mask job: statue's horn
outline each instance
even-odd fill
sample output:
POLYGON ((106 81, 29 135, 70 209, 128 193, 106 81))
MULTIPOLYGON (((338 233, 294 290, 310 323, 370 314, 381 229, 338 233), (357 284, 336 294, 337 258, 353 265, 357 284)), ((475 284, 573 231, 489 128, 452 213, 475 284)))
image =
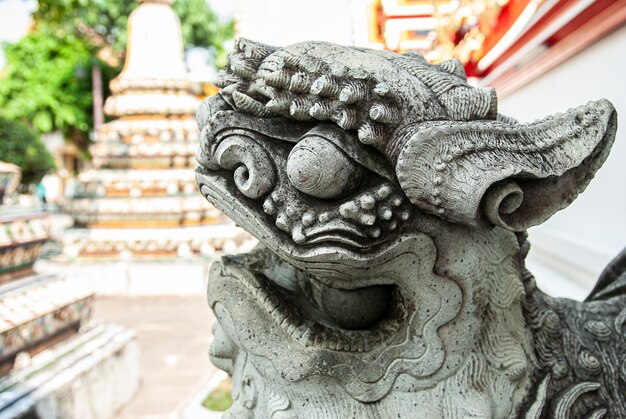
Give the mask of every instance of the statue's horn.
POLYGON ((570 204, 587 185, 606 158, 615 136, 617 125, 616 111, 609 101, 601 100, 528 124, 507 123, 500 120, 461 122, 435 122, 419 124, 405 128, 396 134, 388 149, 391 158, 396 164, 396 174, 402 188, 413 204, 444 219, 476 227, 501 226, 514 231, 521 231, 543 222, 556 212, 570 204))

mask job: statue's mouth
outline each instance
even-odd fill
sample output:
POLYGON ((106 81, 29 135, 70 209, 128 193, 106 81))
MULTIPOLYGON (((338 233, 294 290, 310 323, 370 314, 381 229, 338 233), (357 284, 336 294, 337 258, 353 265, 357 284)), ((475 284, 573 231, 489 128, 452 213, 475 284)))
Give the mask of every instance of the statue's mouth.
MULTIPOLYGON (((278 327, 303 347, 343 352, 369 353, 378 346, 382 348, 400 338, 402 326, 406 326, 409 308, 398 287, 390 282, 377 284, 369 280, 353 281, 350 289, 335 288, 280 260, 267 249, 261 248, 247 254, 223 257, 222 268, 226 271, 234 267, 247 271, 247 275, 236 275, 237 285, 252 295, 257 307, 278 327)), ((226 355, 216 346, 210 355, 221 359, 226 355)), ((214 303, 221 300, 209 292, 209 298, 215 298, 214 303)))
MULTIPOLYGON (((316 254, 332 246, 328 243, 291 256, 290 251, 298 252, 300 245, 278 251, 261 246, 248 253, 224 257, 213 265, 208 288, 208 301, 223 329, 218 333, 210 353, 214 363, 231 372, 237 362, 253 362, 257 369, 265 371, 276 368, 275 373, 288 382, 297 382, 307 377, 327 375, 336 378, 353 397, 365 402, 377 401, 384 396, 400 374, 410 373, 403 385, 413 388, 432 385, 435 376, 451 374, 458 366, 460 358, 466 357, 459 340, 451 346, 456 348, 449 357, 442 357, 444 342, 439 334, 442 327, 461 328, 461 323, 451 323, 463 305, 463 293, 455 281, 433 273, 435 250, 433 242, 424 234, 402 234, 378 250, 348 250, 344 245, 332 245, 335 253, 316 254), (255 356, 238 357, 239 350, 255 356)), ((198 174, 203 193, 207 190, 205 175, 198 174)), ((218 183, 212 187, 212 194, 224 179, 214 174, 218 183)), ((236 199, 227 199, 222 202, 236 203, 236 199)))

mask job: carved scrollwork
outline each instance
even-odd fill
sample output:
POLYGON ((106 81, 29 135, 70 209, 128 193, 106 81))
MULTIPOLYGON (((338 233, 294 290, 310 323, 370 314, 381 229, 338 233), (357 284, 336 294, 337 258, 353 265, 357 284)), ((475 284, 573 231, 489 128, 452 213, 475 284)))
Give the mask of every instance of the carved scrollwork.
POLYGON ((225 138, 219 143, 214 154, 216 160, 221 167, 225 169, 234 171, 233 177, 238 190, 247 197, 253 199, 257 199, 261 198, 270 192, 276 183, 275 172, 271 159, 263 148, 253 140, 248 137, 236 135, 232 135, 225 138))
POLYGON ((483 210, 487 219, 495 225, 501 226, 507 228, 511 227, 506 221, 508 216, 518 210, 522 204, 524 197, 524 193, 520 186, 515 181, 510 181, 502 183, 496 184, 488 189, 485 195, 483 205, 483 210))

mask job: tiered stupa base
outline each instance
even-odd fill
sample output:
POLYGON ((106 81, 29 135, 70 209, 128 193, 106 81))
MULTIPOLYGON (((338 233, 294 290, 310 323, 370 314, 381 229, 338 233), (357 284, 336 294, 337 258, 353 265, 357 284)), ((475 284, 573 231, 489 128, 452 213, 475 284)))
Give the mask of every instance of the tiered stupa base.
POLYGON ((42 249, 48 238, 46 216, 43 212, 20 209, 9 209, 3 208, 0 212, 0 284, 16 278, 32 274, 35 261, 39 258, 42 249))
POLYGON ((36 274, 32 268, 49 236, 48 218, 44 213, 17 207, 11 208, 1 207, 0 212, 0 254, 2 265, 0 289, 0 418, 77 418, 112 417, 117 409, 131 397, 138 385, 138 364, 133 333, 116 327, 90 325, 94 293, 83 279, 66 279, 54 274, 36 274))
POLYGON ((15 370, 0 379, 0 418, 57 419, 82 419, 113 418, 119 410, 137 391, 139 383, 139 354, 134 332, 119 326, 98 324, 91 326, 86 330, 40 353, 32 358, 29 365, 15 370))
POLYGON ((220 224, 179 228, 105 228, 71 229, 64 234, 64 245, 65 253, 69 258, 121 259, 160 259, 189 258, 211 258, 223 251, 228 253, 248 250, 257 242, 231 222, 224 222, 220 224))
POLYGON ((197 192, 193 168, 178 168, 145 170, 97 169, 81 173, 74 196, 66 208, 73 215, 76 227, 64 234, 64 253, 71 258, 141 258, 212 257, 223 249, 231 252, 247 246, 250 236, 225 218, 220 211, 206 203, 197 192))
POLYGON ((76 281, 69 281, 54 275, 33 275, 14 282, 8 283, 0 287, 0 373, 10 370, 18 354, 28 353, 32 355, 59 341, 60 337, 66 336, 77 332, 82 324, 89 321, 92 309, 93 293, 76 281))

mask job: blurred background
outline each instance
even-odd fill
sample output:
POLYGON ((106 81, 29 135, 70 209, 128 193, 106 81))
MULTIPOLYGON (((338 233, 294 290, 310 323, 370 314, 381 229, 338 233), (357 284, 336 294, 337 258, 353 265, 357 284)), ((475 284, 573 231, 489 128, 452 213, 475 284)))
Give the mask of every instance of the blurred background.
MULTIPOLYGON (((607 98, 617 107, 621 126, 626 112, 626 3, 618 0, 175 0, 0 0, 0 321, 0 418, 210 418, 229 404, 227 386, 207 357, 213 319, 203 296, 210 263, 218 254, 249 250, 256 242, 200 197, 192 177, 199 137, 193 114, 201 100, 219 90, 211 83, 238 35, 278 46, 311 39, 400 52, 419 50, 432 63, 458 57, 473 85, 497 88, 500 112, 526 122, 601 98, 607 98)), ((619 130, 612 153, 587 190, 569 208, 529 231, 532 248, 527 262, 542 289, 554 295, 584 300, 604 266, 626 245, 626 134, 619 130)))

